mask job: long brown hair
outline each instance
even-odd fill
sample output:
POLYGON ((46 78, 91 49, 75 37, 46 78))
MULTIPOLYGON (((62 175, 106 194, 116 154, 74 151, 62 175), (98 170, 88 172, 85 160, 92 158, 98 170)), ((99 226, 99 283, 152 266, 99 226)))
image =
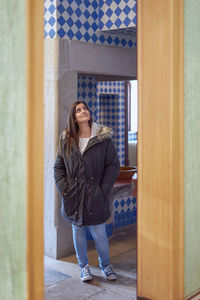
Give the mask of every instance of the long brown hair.
MULTIPOLYGON (((67 124, 66 129, 65 127, 67 138, 68 138, 67 147, 67 153, 70 154, 71 152, 73 141, 78 147, 79 141, 78 133, 79 129, 78 125, 76 121, 76 106, 82 103, 82 105, 83 103, 89 112, 89 108, 85 101, 77 101, 72 104, 72 105, 69 112, 67 124)), ((91 129, 92 123, 92 118, 90 113, 90 121, 89 119, 88 123, 91 129)))

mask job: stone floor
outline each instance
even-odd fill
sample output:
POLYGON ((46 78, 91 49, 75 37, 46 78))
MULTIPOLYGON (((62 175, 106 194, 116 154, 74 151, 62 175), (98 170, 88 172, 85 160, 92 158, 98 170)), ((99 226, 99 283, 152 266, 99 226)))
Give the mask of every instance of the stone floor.
POLYGON ((81 282, 80 277, 80 270, 77 264, 75 255, 70 256, 60 260, 55 260, 45 256, 45 300, 105 300, 122 300, 120 299, 129 300, 136 300, 136 225, 130 225, 130 226, 115 230, 113 235, 110 239, 110 254, 113 267, 117 274, 117 281, 106 281, 98 265, 98 261, 96 252, 93 241, 88 243, 88 255, 91 271, 94 276, 92 281, 88 283, 81 282))

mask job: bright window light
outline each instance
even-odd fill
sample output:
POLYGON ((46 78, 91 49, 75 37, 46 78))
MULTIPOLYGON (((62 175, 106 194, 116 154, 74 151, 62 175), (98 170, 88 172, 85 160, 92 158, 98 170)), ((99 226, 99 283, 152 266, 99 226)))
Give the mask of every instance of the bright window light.
POLYGON ((130 115, 129 113, 130 119, 130 125, 129 130, 134 133, 138 131, 138 112, 137 95, 137 80, 132 80, 134 81, 130 81, 130 97, 129 102, 130 100, 130 107, 129 105, 130 111, 130 115))

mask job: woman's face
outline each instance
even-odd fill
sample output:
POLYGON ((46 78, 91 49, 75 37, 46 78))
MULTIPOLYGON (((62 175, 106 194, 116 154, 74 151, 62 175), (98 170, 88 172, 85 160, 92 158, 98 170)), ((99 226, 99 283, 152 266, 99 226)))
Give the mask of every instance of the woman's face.
POLYGON ((75 114, 77 123, 79 124, 81 123, 88 122, 90 119, 90 113, 86 106, 85 107, 84 103, 81 103, 77 105, 76 108, 76 112, 75 114))

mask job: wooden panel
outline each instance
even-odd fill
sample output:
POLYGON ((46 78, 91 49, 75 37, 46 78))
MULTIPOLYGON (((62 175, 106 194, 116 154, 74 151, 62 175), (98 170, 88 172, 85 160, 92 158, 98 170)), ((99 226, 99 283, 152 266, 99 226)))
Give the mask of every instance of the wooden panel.
POLYGON ((43 16, 44 6, 43 1, 26 0, 26 38, 27 50, 26 54, 27 58, 27 127, 27 289, 27 299, 32 300, 42 300, 44 296, 43 267, 43 127, 44 129, 43 122, 44 115, 43 106, 43 34, 43 16))
POLYGON ((178 300, 184 298, 183 287, 183 162, 183 4, 183 0, 172 1, 154 0, 150 1, 140 0, 138 4, 138 81, 139 120, 138 141, 138 249, 138 296, 150 298, 154 300, 178 300))

